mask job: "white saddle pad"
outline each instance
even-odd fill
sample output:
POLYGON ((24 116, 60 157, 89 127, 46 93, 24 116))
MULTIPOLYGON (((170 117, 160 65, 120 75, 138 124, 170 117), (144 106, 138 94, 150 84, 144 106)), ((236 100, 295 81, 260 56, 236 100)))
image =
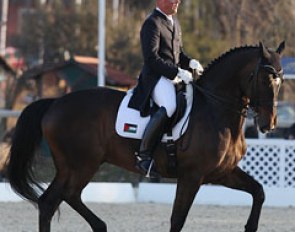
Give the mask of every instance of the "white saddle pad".
MULTIPOLYGON (((132 90, 127 91, 126 95, 122 101, 119 108, 116 121, 116 132, 121 136, 127 138, 142 139, 143 134, 147 124, 150 120, 150 116, 146 117, 141 117, 140 112, 132 108, 129 108, 128 105, 130 99, 133 93, 133 88, 132 90)), ((186 91, 185 98, 186 96, 187 105, 185 113, 181 120, 176 124, 172 130, 172 136, 169 136, 165 133, 161 141, 165 142, 171 139, 175 141, 183 135, 187 129, 189 120, 189 115, 191 111, 193 99, 193 90, 192 85, 186 85, 186 91)))

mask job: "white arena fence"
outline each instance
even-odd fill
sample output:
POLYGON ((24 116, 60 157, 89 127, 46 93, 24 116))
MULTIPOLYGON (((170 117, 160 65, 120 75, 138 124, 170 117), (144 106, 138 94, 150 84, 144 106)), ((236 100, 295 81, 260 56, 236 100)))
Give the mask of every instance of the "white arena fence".
POLYGON ((247 139, 247 154, 240 163, 239 166, 245 171, 266 187, 291 188, 295 188, 295 140, 271 139, 247 139))
MULTIPOLYGON (((249 139, 247 141, 248 147, 246 156, 240 163, 240 167, 251 175, 263 185, 266 195, 265 206, 280 206, 282 207, 295 206, 295 141, 272 139, 249 139)), ((176 185, 172 184, 140 183, 138 188, 133 188, 130 183, 91 183, 83 190, 82 199, 87 202, 114 203, 133 203, 140 202, 144 203, 148 202, 172 204, 175 196, 176 185)), ((228 205, 251 205, 252 199, 249 194, 239 191, 217 186, 202 186, 196 198, 194 203, 201 204, 228 205)), ((7 183, 0 183, 0 201, 20 201, 21 199, 14 194, 7 183)))

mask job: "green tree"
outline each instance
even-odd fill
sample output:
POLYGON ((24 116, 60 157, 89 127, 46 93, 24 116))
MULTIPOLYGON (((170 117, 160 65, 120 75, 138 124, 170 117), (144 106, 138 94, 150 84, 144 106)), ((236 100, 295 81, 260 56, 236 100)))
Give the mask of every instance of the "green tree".
MULTIPOLYGON (((248 44, 257 44, 262 41, 269 46, 276 46, 281 40, 286 39, 287 45, 285 55, 295 55, 295 50, 290 46, 294 43, 295 29, 292 23, 295 18, 294 10, 295 2, 290 0, 187 0, 180 5, 178 16, 182 25, 184 48, 189 55, 198 59, 205 64, 217 57, 232 47, 248 44)), ((23 19, 21 34, 16 40, 16 46, 21 49, 29 65, 39 61, 53 62, 63 59, 65 51, 75 54, 94 56, 97 54, 98 4, 98 0, 82 0, 80 5, 75 4, 74 0, 61 1, 57 0, 50 0, 46 5, 35 4, 36 10, 28 10, 23 19)), ((106 54, 107 62, 135 77, 141 69, 142 63, 139 36, 141 25, 145 18, 154 7, 156 1, 142 0, 114 0, 106 2, 106 54)))

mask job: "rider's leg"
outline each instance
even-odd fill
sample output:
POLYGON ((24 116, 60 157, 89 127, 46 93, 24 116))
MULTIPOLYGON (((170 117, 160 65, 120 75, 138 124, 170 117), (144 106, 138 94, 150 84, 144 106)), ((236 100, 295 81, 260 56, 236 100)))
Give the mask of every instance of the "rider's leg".
POLYGON ((145 130, 140 147, 138 157, 137 167, 143 171, 147 176, 153 177, 157 177, 158 175, 153 164, 152 154, 157 144, 161 139, 165 131, 165 129, 168 119, 172 116, 176 109, 176 97, 175 88, 171 81, 165 78, 166 77, 161 77, 156 86, 152 94, 152 97, 155 103, 160 107, 158 111, 154 113, 149 122, 145 130))
POLYGON ((164 107, 166 109, 168 118, 169 117, 170 119, 176 110, 176 92, 175 87, 171 80, 168 79, 164 77, 161 77, 154 89, 152 93, 152 98, 155 103, 160 107, 164 107))

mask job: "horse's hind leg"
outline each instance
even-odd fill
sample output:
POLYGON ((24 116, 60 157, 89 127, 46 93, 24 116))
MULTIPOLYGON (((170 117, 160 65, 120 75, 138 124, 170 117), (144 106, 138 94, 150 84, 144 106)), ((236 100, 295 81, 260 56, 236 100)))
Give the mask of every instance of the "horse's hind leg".
POLYGON ((90 168, 85 166, 85 168, 83 171, 83 167, 79 167, 81 172, 77 173, 78 172, 72 172, 69 176, 65 190, 64 189, 63 200, 66 202, 77 212, 87 221, 94 232, 107 232, 107 227, 105 223, 99 218, 82 202, 81 198, 81 194, 83 189, 89 182, 92 176, 92 175, 95 171, 90 168))
MULTIPOLYGON (((71 185, 69 179, 63 182, 58 182, 57 177, 55 179, 48 188, 42 195, 39 199, 38 203, 39 209, 39 232, 50 232, 50 228, 51 220, 55 212, 60 204, 63 200, 66 202, 86 220, 89 224, 94 232, 107 232, 107 228, 106 224, 93 213, 85 206, 81 200, 81 193, 84 186, 78 185, 74 180, 71 185)), ((78 177, 71 179, 78 179, 78 177)))
POLYGON ((62 201, 62 185, 59 184, 55 179, 41 196, 38 201, 39 213, 39 232, 50 232, 50 226, 51 220, 55 212, 62 201))
POLYGON ((105 223, 100 219, 82 202, 81 197, 81 192, 79 193, 71 194, 65 198, 65 201, 75 210, 88 222, 94 232, 107 232, 107 227, 105 223))
POLYGON ((261 212, 262 207, 265 197, 263 188, 261 184, 260 184, 252 177, 238 167, 236 167, 231 174, 220 180, 221 181, 215 184, 220 184, 225 186, 231 188, 244 191, 249 193, 253 196, 253 201, 250 215, 245 226, 245 232, 256 232, 258 228, 258 224, 261 212))

